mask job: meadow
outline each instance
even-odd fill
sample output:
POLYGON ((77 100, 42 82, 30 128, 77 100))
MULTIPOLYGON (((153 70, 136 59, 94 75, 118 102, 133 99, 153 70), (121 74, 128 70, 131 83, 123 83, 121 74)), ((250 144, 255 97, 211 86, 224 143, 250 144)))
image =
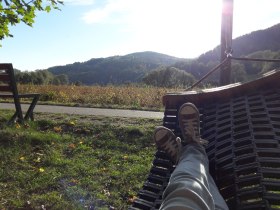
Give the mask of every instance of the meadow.
POLYGON ((0 176, 0 209, 109 209, 126 209, 132 203, 148 174, 153 158, 155 146, 151 137, 155 126, 160 124, 162 120, 125 118, 110 118, 93 116, 89 117, 75 115, 49 114, 35 114, 35 121, 22 124, 6 125, 7 120, 11 117, 12 112, 5 110, 0 110, 0 157, 1 161, 0 176))
POLYGON ((177 90, 173 89, 162 88, 131 85, 115 86, 85 86, 63 85, 58 86, 52 85, 18 85, 19 92, 26 93, 32 93, 36 92, 41 94, 39 103, 56 104, 61 104, 73 106, 99 107, 106 108, 134 109, 143 110, 163 110, 162 97, 168 92, 173 92, 177 90))
MULTIPOLYGON (((7 125, 6 123, 13 113, 6 110, 0 110, 0 157, 1 161, 0 174, 0 209, 127 209, 136 197, 139 190, 142 186, 149 172, 155 151, 155 147, 152 137, 153 129, 162 123, 160 119, 111 118, 98 116, 87 116, 35 113, 35 121, 22 124, 7 125)), ((41 94, 40 104, 59 104, 75 106, 98 107, 130 109, 162 110, 162 96, 173 90, 164 88, 140 87, 130 85, 122 86, 86 86, 18 85, 19 92, 26 93, 32 93, 36 92, 41 94)))

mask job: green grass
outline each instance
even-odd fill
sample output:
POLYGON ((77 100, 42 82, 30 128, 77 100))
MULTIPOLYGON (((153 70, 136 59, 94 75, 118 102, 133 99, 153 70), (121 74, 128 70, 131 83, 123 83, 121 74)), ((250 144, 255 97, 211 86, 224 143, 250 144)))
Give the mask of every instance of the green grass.
POLYGON ((6 126, 6 122, 12 114, 11 112, 0 110, 0 209, 85 209, 92 207, 99 209, 107 209, 111 206, 117 209, 126 209, 142 186, 150 168, 155 148, 151 137, 154 127, 160 124, 161 120, 145 119, 91 117, 48 114, 35 114, 36 121, 23 125, 6 126))

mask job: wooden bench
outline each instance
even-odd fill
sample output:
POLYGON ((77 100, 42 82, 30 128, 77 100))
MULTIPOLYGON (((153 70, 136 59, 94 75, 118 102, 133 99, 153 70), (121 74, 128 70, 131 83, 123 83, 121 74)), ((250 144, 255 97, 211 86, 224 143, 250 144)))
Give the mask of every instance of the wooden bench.
MULTIPOLYGON (((163 125, 169 128, 178 136, 182 137, 178 122, 178 110, 183 103, 192 102, 198 107, 201 114, 201 133, 203 138, 208 140, 209 144, 206 149, 209 160, 209 164, 210 172, 214 179, 221 193, 228 205, 230 210, 263 210, 280 209, 280 81, 280 71, 273 71, 266 74, 263 78, 244 84, 234 84, 217 88, 200 91, 192 91, 168 94, 164 96, 163 101, 165 109, 163 125)), ((142 188, 138 193, 138 197, 131 206, 130 209, 158 209, 162 201, 162 194, 168 183, 170 175, 174 169, 174 167, 169 159, 163 151, 157 151, 153 162, 152 167, 142 188)))
POLYGON ((6 63, 2 64, 0 64, 0 98, 13 98, 14 100, 15 108, 16 110, 9 122, 16 122, 14 121, 22 122, 25 120, 29 119, 34 120, 33 113, 33 111, 36 105, 38 100, 39 100, 40 94, 35 93, 29 94, 19 94, 17 88, 16 82, 15 79, 14 70, 12 64, 6 63), (29 98, 33 99, 24 117, 23 116, 20 100, 22 98, 29 98))

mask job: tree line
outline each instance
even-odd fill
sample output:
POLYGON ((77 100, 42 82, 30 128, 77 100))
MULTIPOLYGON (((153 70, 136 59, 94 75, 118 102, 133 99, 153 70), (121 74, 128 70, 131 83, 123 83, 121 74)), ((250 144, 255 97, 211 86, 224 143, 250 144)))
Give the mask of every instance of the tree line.
POLYGON ((144 77, 142 81, 146 84, 148 85, 160 87, 166 87, 170 88, 175 87, 183 87, 190 86, 195 81, 195 77, 191 74, 184 71, 176 68, 174 67, 164 67, 162 66, 151 72, 144 77))
POLYGON ((15 78, 17 83, 24 84, 46 85, 50 85, 48 84, 55 85, 67 85, 69 82, 68 76, 65 74, 63 74, 55 75, 46 70, 39 70, 32 72, 26 72, 28 71, 22 72, 16 69, 15 74, 15 78))

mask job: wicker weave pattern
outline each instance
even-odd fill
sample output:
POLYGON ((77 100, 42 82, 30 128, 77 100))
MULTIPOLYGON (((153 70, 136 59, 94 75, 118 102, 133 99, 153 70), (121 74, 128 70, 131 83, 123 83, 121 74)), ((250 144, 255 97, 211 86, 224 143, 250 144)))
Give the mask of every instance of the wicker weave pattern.
MULTIPOLYGON (((251 210, 280 209, 280 89, 278 84, 275 88, 262 88, 262 90, 250 91, 250 95, 241 93, 222 102, 213 100, 209 103, 202 102, 197 105, 201 114, 201 133, 203 138, 209 141, 209 145, 206 149, 208 155, 210 166, 210 172, 214 179, 222 195, 232 210, 241 209, 251 210)), ((168 182, 170 175, 174 169, 171 163, 162 151, 158 151, 155 156, 152 168, 146 183, 133 204, 130 209, 158 209, 161 203, 162 194, 168 182)), ((186 97, 182 96, 183 99, 178 98, 177 103, 166 104, 165 115, 163 125, 174 131, 177 136, 181 136, 181 134, 177 120, 178 110, 183 103, 187 102, 186 97)))
POLYGON ((226 200, 231 209, 269 209, 274 205, 280 205, 280 149, 279 145, 280 141, 280 94, 279 89, 256 93, 248 96, 233 98, 230 102, 221 104, 214 104, 208 108, 205 106, 201 108, 202 115, 202 130, 203 138, 208 139, 210 143, 207 149, 210 163, 210 171, 216 182, 223 196, 226 200))

